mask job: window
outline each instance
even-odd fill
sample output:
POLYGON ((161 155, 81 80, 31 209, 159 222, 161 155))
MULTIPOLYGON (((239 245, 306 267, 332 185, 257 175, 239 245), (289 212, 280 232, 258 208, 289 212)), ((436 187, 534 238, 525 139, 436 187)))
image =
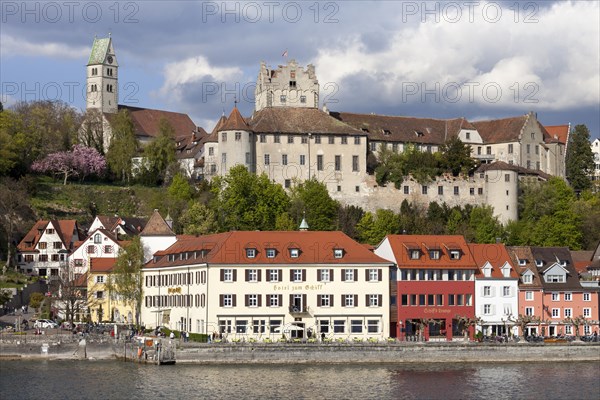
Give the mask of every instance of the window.
POLYGON ((359 156, 355 155, 353 155, 352 160, 352 171, 354 172, 358 172, 359 170, 359 156))
POLYGON ((305 155, 300 155, 300 161, 299 159, 300 165, 305 165, 306 163, 305 155))
POLYGON ((363 326, 362 325, 362 320, 352 320, 350 321, 351 329, 351 333, 362 333, 363 326))
POLYGON ((377 150, 377 143, 375 142, 371 142, 369 144, 370 146, 370 150, 373 152, 377 150))
POLYGON ((226 164, 227 162, 227 153, 222 153, 222 161, 221 159, 222 164, 226 164))
POLYGON ((94 245, 91 245, 87 246, 87 253, 91 254, 95 253, 95 249, 96 249, 94 245))
POLYGON ((409 186, 405 185, 403 187, 403 191, 405 195, 408 195, 409 193, 409 186))
POLYGON ((335 137, 333 136, 328 136, 328 143, 330 144, 334 144, 335 142, 335 137))
POLYGON ((428 193, 428 186, 424 185, 422 185, 422 193, 423 195, 427 195, 428 193))
POLYGON ((539 145, 535 145, 535 154, 538 155, 539 155, 539 145))
POLYGON ((342 258, 344 253, 343 249, 334 249, 334 257, 337 259, 342 258))
POLYGON ((478 188, 478 195, 483 195, 483 188, 478 188))
POLYGON ((454 186, 454 195, 457 195, 458 197, 459 193, 459 186, 454 186))
POLYGON ((552 318, 560 318, 560 309, 558 308, 553 308, 551 311, 552 318))
POLYGON ((412 249, 414 250, 410 250, 410 259, 419 259, 420 257, 420 250, 412 249))
POLYGON ((486 297, 491 297, 491 287, 489 286, 484 286, 483 291, 483 296, 486 297))
MULTIPOLYGON (((430 249, 429 254, 430 259, 435 260, 439 260, 440 258, 440 250, 431 250, 430 249)), ((432 271, 431 271, 429 272, 434 272, 432 271)))
POLYGON ((444 190, 443 186, 438 186, 438 195, 442 195, 444 194, 444 190))
POLYGON ((307 136, 302 136, 301 139, 301 143, 303 144, 307 144, 308 142, 309 137, 307 136))
POLYGON ((318 303, 320 307, 329 307, 332 305, 331 302, 331 295, 327 295, 329 294, 325 295, 318 295, 318 303))
POLYGON ((103 275, 100 275, 96 277, 96 283, 104 283, 105 280, 103 275))
POLYGON ((564 293, 564 300, 567 301, 572 301, 572 293, 568 292, 566 293, 564 293))
POLYGON ((271 269, 270 271, 269 269, 269 280, 273 282, 277 282, 280 280, 279 277, 279 270, 275 269, 271 269))
POLYGON ((592 317, 591 316, 591 308, 583 308, 583 317, 588 318, 592 317))
POLYGON ((245 162, 246 164, 250 164, 251 162, 251 154, 250 152, 246 152, 245 155, 245 162))
POLYGON ((460 251, 456 250, 451 250, 449 254, 451 260, 456 260, 460 259, 460 251))
POLYGON ((529 154, 530 154, 530 149, 531 145, 529 144, 527 144, 526 147, 526 153, 529 154))
POLYGON ((323 169, 323 155, 317 155, 317 169, 318 171, 322 171, 323 169))
POLYGON ((342 136, 341 139, 341 144, 345 145, 346 144, 348 143, 348 138, 346 136, 342 136))
POLYGON ((513 148, 513 144, 508 144, 508 153, 511 154, 512 154, 514 150, 513 148))
POLYGON ((347 295, 343 295, 344 306, 347 307, 354 307, 355 305, 355 300, 354 302, 355 296, 356 295, 349 294, 345 294, 347 295))
POLYGON ((280 305, 280 295, 274 294, 270 295, 269 296, 269 306, 272 307, 279 307, 280 305))
POLYGON ((295 282, 302 282, 303 280, 303 270, 301 269, 293 269, 292 272, 292 281, 295 282))
POLYGON ((372 282, 375 281, 379 281, 379 270, 374 268, 368 270, 368 280, 372 282))
POLYGON ((341 169, 341 156, 339 155, 335 155, 335 171, 340 171, 341 169))
POLYGON ((570 308, 565 308, 564 311, 564 317, 567 318, 571 318, 572 316, 572 309, 570 308))
POLYGON ((525 292, 525 300, 530 301, 534 300, 533 299, 533 292, 525 292))
POLYGON ((321 144, 321 135, 314 135, 315 140, 315 144, 321 144))
POLYGON ((572 334, 572 326, 570 325, 565 325, 565 334, 570 335, 572 334))
POLYGON ((319 270, 318 271, 318 281, 329 282, 331 278, 331 270, 329 269, 321 269, 319 270))
POLYGON ((361 143, 361 139, 360 136, 354 136, 354 143, 355 145, 359 145, 361 143))
POLYGON ((266 135, 264 134, 260 134, 259 139, 261 144, 262 143, 266 143, 266 135))
POLYGON ((532 282, 532 274, 526 274, 522 276, 523 282, 523 283, 527 284, 531 284, 532 282))
POLYGON ((552 301, 560 301, 560 294, 555 292, 551 294, 552 301))
POLYGON ((221 137, 221 141, 223 142, 227 142, 227 132, 222 132, 221 137))
POLYGON ((104 253, 109 254, 113 253, 113 247, 110 245, 105 245, 104 248, 104 253))
POLYGON ((548 275, 546 278, 546 282, 553 283, 560 283, 565 281, 564 276, 565 275, 548 275))
POLYGON ((227 295, 221 295, 222 297, 222 307, 233 307, 233 295, 229 294, 225 294, 227 295))
POLYGON ((286 103, 286 95, 280 95, 280 102, 282 103, 286 103))
POLYGON ((471 134, 470 132, 466 132, 466 139, 469 140, 471 139, 471 134))
POLYGON ((233 276, 233 269, 224 269, 223 272, 223 281, 228 282, 232 282, 234 281, 233 276))
POLYGON ((287 143, 289 144, 293 144, 294 142, 294 136, 292 135, 288 135, 287 139, 287 143))
POLYGON ((213 147, 209 147, 208 152, 209 156, 213 156, 214 154, 214 149, 213 147))
POLYGON ((59 255, 57 254, 52 254, 51 256, 51 260, 54 261, 59 261, 59 255))
POLYGON ((235 132, 235 139, 236 141, 240 141, 241 139, 241 132, 235 132))
POLYGON ((97 291, 96 294, 96 298, 99 299, 103 299, 104 297, 104 292, 102 291, 97 291))
POLYGON ((487 146, 486 149, 486 153, 487 155, 491 155, 492 154, 491 150, 492 150, 491 146, 487 146))
POLYGON ((508 286, 504 286, 503 289, 503 296, 505 297, 509 297, 510 295, 510 287, 508 286))
POLYGON ((53 248, 58 250, 62 249, 62 242, 54 242, 53 244, 53 248))
POLYGON ((300 103, 306 103, 306 97, 305 95, 301 95, 300 98, 300 103))
POLYGON ((248 248, 247 250, 246 248, 246 257, 249 258, 255 258, 256 254, 256 249, 252 248, 248 248))
POLYGON ((258 280, 258 270, 254 269, 251 269, 247 271, 247 281, 252 282, 257 282, 258 280))
POLYGON ((250 294, 252 295, 247 295, 247 306, 250 307, 257 307, 259 306, 258 301, 258 295, 254 294, 250 294))
POLYGON ((379 321, 377 320, 367 320, 367 332, 370 333, 378 333, 379 331, 379 321))
POLYGON ((282 165, 288 165, 288 158, 287 154, 282 154, 282 165))
POLYGON ((274 249, 266 249, 266 254, 267 258, 275 258, 276 254, 276 250, 274 249))
POLYGON ((483 310, 484 315, 491 315, 492 311, 491 312, 492 308, 490 304, 485 304, 484 307, 484 312, 483 310))
POLYGON ((264 165, 270 165, 270 154, 264 154, 264 165))
POLYGON ((274 137, 274 143, 280 143, 280 136, 279 134, 275 134, 274 137))
POLYGON ((343 334, 345 331, 345 320, 334 320, 333 327, 334 334, 335 333, 339 333, 343 334))
POLYGON ((290 257, 293 258, 298 258, 299 256, 299 249, 294 248, 289 250, 290 252, 290 257))
POLYGON ((533 316, 534 314, 534 308, 532 307, 526 307, 525 310, 525 315, 529 316, 533 316))
POLYGON ((371 295, 367 295, 368 301, 368 306, 371 307, 378 307, 382 305, 381 303, 380 296, 382 296, 383 295, 373 294, 369 294, 371 295))
POLYGON ((354 281, 354 270, 352 269, 346 269, 342 271, 344 272, 344 273, 343 278, 344 276, 344 281, 354 281))
POLYGON ((583 293, 583 301, 591 301, 591 297, 590 293, 583 293))

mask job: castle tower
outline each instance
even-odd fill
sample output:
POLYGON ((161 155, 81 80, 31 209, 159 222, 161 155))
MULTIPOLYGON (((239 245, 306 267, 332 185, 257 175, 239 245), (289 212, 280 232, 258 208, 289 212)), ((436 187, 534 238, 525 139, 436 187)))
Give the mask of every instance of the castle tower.
POLYGON ((107 38, 95 39, 92 48, 91 54, 87 65, 86 94, 86 109, 97 109, 104 113, 116 113, 118 110, 118 65, 113 46, 111 36, 107 38))
POLYGON ((319 84, 315 74, 314 66, 310 64, 304 69, 294 60, 290 60, 287 65, 279 65, 277 69, 269 69, 263 61, 261 63, 255 91, 255 113, 266 107, 294 107, 319 108, 319 84))
POLYGON ((245 165, 250 172, 255 172, 255 145, 254 134, 252 130, 235 105, 229 116, 224 123, 218 130, 218 147, 221 159, 217 160, 220 175, 226 175, 229 169, 236 165, 245 165))

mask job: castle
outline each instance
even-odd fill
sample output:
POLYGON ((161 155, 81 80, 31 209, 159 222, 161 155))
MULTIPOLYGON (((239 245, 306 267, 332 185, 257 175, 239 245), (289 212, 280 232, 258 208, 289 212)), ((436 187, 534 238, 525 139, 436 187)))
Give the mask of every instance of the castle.
MULTIPOLYGON (((520 116, 488 121, 469 121, 464 118, 440 119, 333 112, 319 105, 319 84, 314 66, 301 67, 294 59, 273 69, 261 62, 255 90, 255 108, 253 114, 245 119, 235 105, 228 117, 222 116, 210 134, 195 125, 186 114, 118 105, 118 65, 111 38, 95 39, 87 69, 87 108, 99 110, 107 121, 122 107, 130 110, 138 138, 142 144, 149 142, 158 134, 158 120, 165 117, 176 130, 177 158, 189 175, 202 179, 226 174, 234 165, 245 165, 251 172, 267 174, 271 180, 289 189, 298 180, 315 179, 325 183, 331 196, 344 204, 359 206, 371 212, 379 208, 397 209, 404 199, 426 206, 433 201, 450 205, 491 205, 502 223, 517 219, 518 182, 524 178, 545 180, 552 176, 564 177, 566 136, 549 133, 556 127, 544 127, 533 112, 520 116), (446 141, 454 137, 471 146, 473 157, 482 163, 473 175, 468 177, 441 176, 425 185, 409 178, 397 189, 390 185, 384 187, 378 186, 373 175, 367 174, 367 158, 369 151, 377 157, 384 148, 400 153, 410 144, 423 151, 437 152, 446 141)), ((103 138, 106 150, 110 141, 110 126, 103 138)))

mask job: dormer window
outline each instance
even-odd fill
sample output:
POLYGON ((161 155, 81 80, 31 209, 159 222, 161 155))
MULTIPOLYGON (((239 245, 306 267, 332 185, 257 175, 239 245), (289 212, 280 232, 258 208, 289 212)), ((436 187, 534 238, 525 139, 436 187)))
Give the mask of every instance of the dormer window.
POLYGON ((423 137, 424 135, 424 133, 420 131, 415 131, 415 135, 418 137, 423 137))
POLYGON ((536 266, 538 267, 542 267, 544 263, 543 264, 543 260, 537 259, 536 260, 536 266))
POLYGON ((449 254, 451 260, 459 260, 461 256, 460 251, 456 250, 451 250, 449 254))
POLYGON ((366 128, 361 128, 362 131, 366 133, 369 133, 369 130, 366 128))
POLYGON ((525 274, 522 276, 522 280, 524 284, 532 284, 533 282, 533 277, 531 273, 527 273, 529 274, 525 274))
POLYGON ((439 260, 440 258, 440 251, 438 250, 431 250, 430 249, 429 254, 430 259, 435 260, 439 260))
POLYGON ((502 269, 503 278, 504 277, 506 278, 510 277, 510 271, 511 271, 509 267, 506 267, 502 269))
POLYGON ((54 234, 55 232, 55 230, 50 228, 51 229, 46 229, 46 233, 49 234, 54 234))
POLYGON ((334 249, 334 257, 337 259, 339 259, 343 257, 343 249, 334 249))
POLYGON ((483 268, 484 277, 491 277, 491 273, 492 271, 491 267, 487 266, 488 267, 483 268))
POLYGON ((256 256, 256 249, 252 248, 248 248, 247 250, 246 248, 246 257, 249 258, 255 258, 256 256))
POLYGON ((420 258, 421 253, 420 250, 411 250, 409 251, 410 255, 410 259, 411 259, 415 260, 420 258))
POLYGON ((519 266, 525 266, 527 262, 527 260, 523 259, 519 259, 518 262, 519 266))
POLYGON ((276 250, 274 249, 268 249, 267 248, 266 253, 267 258, 275 258, 276 254, 276 250))
POLYGON ((567 266, 567 262, 566 260, 562 260, 561 259, 560 264, 562 267, 566 267, 567 266))
POLYGON ((298 258, 299 256, 299 249, 295 248, 293 248, 289 250, 290 252, 290 257, 293 258, 298 258))
POLYGON ((545 276, 545 281, 548 283, 564 283, 565 281, 565 276, 563 275, 549 275, 545 276))
POLYGON ((383 132, 385 136, 387 136, 391 135, 391 131, 387 129, 383 129, 383 132))

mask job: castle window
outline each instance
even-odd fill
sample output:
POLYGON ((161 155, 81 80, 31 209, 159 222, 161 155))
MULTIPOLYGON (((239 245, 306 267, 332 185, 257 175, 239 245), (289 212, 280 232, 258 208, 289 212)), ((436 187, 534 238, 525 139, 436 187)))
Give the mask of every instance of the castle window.
POLYGON ((422 185, 422 193, 423 195, 427 195, 428 193, 428 186, 424 185, 422 185))
POLYGON ((341 139, 341 144, 347 144, 347 138, 346 136, 342 136, 341 139))
POLYGON ((466 139, 469 140, 471 139, 470 132, 466 132, 466 139))
POLYGON ((286 101, 286 95, 281 95, 280 97, 280 101, 281 103, 285 103, 286 101))
POLYGON ((227 155, 226 153, 222 153, 222 163, 225 164, 226 164, 227 160, 227 155))
POLYGON ((393 143, 392 146, 392 150, 394 153, 398 153, 398 143, 393 143))
POLYGON ((353 155, 352 160, 352 171, 354 172, 358 172, 359 170, 359 156, 355 155, 353 155))
POLYGON ((223 132, 221 136, 222 142, 227 142, 227 133, 225 132, 223 132))
POLYGON ((284 186, 286 189, 291 187, 291 180, 289 179, 285 179, 284 184, 284 186))
POLYGON ((355 136, 354 139, 354 143, 355 145, 359 145, 361 141, 360 138, 361 140, 360 136, 355 136))
POLYGON ((214 154, 214 149, 213 147, 209 147, 208 152, 209 156, 213 156, 214 154))
POLYGON ((333 136, 329 136, 328 139, 328 143, 330 144, 334 144, 335 142, 335 137, 333 136))
POLYGON ((454 186, 454 195, 459 195, 459 186, 454 186))
POLYGON ((335 155, 335 171, 341 171, 341 155, 335 155))
POLYGON ((282 157, 282 165, 288 165, 288 158, 287 154, 283 154, 282 157))
POLYGON ((508 147, 508 153, 511 154, 512 154, 514 150, 513 149, 513 144, 509 144, 508 147))
POLYGON ((266 135, 264 134, 260 134, 260 142, 262 143, 266 143, 266 135))
POLYGON ((270 165, 270 154, 264 154, 264 165, 270 165))
POLYGON ((305 155, 300 155, 300 161, 299 159, 300 165, 305 165, 306 163, 305 155))
POLYGON ((321 136, 319 135, 315 135, 315 144, 321 144, 321 136))
POLYGON ((236 141, 240 141, 241 139, 241 132, 235 132, 235 139, 236 141))
POLYGON ((444 193, 443 186, 438 186, 438 195, 443 195, 444 193))
POLYGON ((287 143, 289 144, 293 144, 294 142, 294 136, 292 135, 288 135, 288 138, 287 143))
POLYGON ((470 194, 471 196, 475 195, 475 190, 474 188, 470 188, 470 194))
POLYGON ((383 130, 384 135, 389 136, 391 133, 391 131, 386 129, 383 130))
POLYGON ((289 82, 289 87, 292 88, 296 88, 296 81, 294 80, 290 81, 289 82))
POLYGON ((279 134, 275 134, 274 137, 274 143, 280 143, 280 136, 279 134))
POLYGON ((306 103, 306 96, 302 95, 300 97, 300 103, 306 103))
POLYGON ((323 169, 323 155, 317 155, 317 169, 318 171, 322 171, 323 169))

